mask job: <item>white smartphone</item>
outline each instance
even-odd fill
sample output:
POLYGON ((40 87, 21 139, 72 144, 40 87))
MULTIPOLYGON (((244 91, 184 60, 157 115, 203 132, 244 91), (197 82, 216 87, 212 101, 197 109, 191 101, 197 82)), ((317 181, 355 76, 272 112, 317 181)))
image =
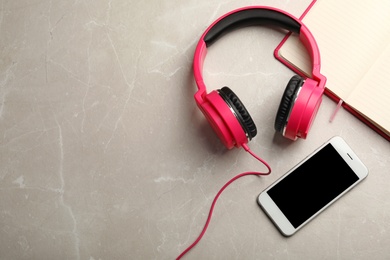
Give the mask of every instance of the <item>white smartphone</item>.
POLYGON ((331 139, 320 147, 290 170, 258 196, 258 202, 261 207, 278 228, 284 236, 288 236, 292 235, 329 206, 343 195, 354 187, 368 175, 368 170, 366 167, 341 137, 336 136, 331 139))

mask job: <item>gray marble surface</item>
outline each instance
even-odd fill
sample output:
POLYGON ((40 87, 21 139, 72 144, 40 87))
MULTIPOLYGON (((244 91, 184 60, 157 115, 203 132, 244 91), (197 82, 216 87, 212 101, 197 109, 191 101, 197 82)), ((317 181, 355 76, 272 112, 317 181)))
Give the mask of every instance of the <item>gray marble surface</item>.
MULTIPOLYGON (((192 100, 196 89, 192 73, 193 52, 199 37, 210 23, 223 14, 236 8, 249 5, 271 5, 300 16, 311 1, 166 1, 104 1, 0 0, 0 259, 173 259, 196 238, 204 224, 211 202, 219 188, 230 178, 244 171, 266 170, 242 149, 225 150, 192 100)), ((252 115, 258 127, 258 135, 249 144, 252 150, 270 163, 274 172, 268 177, 244 177, 233 184, 221 195, 208 231, 200 243, 187 255, 185 259, 390 259, 390 143, 344 110, 340 110, 334 122, 328 123, 336 104, 326 96, 307 140, 288 141, 273 132, 273 122, 280 98, 289 79, 294 74, 273 58, 273 50, 284 36, 284 32, 262 27, 249 27, 227 35, 210 48, 205 65, 205 81, 210 91, 227 85, 236 92, 252 115), (345 139, 369 168, 370 173, 367 179, 291 238, 282 237, 257 204, 255 199, 259 193, 317 147, 334 135, 339 135, 345 139)), ((330 171, 329 178, 335 177, 330 171)))

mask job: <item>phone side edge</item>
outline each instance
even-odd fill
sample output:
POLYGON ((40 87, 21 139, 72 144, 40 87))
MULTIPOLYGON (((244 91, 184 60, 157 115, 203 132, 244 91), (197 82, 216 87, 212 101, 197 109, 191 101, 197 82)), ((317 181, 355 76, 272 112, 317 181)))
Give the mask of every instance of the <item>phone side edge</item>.
POLYGON ((259 194, 257 200, 258 205, 259 205, 264 212, 271 221, 283 235, 287 237, 291 236, 297 231, 288 220, 269 196, 267 193, 267 189, 259 194))

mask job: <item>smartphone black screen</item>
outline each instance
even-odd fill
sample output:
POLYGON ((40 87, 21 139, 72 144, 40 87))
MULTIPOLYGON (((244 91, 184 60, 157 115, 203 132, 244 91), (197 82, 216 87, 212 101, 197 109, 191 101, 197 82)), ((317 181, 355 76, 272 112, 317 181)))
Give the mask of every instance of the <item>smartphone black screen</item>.
POLYGON ((330 143, 328 144, 292 172, 269 190, 268 194, 287 218, 294 227, 298 227, 335 198, 357 181, 358 177, 330 143))

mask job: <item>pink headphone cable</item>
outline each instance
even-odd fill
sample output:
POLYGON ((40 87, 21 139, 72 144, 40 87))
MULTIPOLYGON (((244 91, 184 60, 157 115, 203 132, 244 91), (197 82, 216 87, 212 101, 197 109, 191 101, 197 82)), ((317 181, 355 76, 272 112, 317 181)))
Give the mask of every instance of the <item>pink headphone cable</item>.
POLYGON ((250 149, 246 144, 242 144, 242 146, 246 152, 247 152, 263 164, 268 168, 268 172, 263 173, 261 172, 245 172, 237 175, 231 179, 226 183, 223 186, 218 192, 214 198, 214 199, 211 205, 207 219, 202 231, 195 241, 180 254, 176 259, 179 260, 196 245, 201 239, 205 233, 210 223, 214 208, 218 199, 221 194, 231 183, 240 178, 246 176, 251 175, 255 175, 259 176, 264 175, 269 175, 271 172, 271 168, 267 162, 252 152, 250 149))

